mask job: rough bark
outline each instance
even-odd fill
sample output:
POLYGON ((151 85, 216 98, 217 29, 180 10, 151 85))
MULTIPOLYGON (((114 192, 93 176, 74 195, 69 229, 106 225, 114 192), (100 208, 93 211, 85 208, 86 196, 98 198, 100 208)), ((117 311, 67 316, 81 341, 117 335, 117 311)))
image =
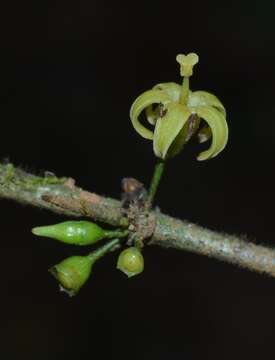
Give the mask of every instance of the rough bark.
MULTIPOLYGON (((51 174, 46 174, 42 177, 28 173, 10 164, 1 164, 0 169, 0 198, 12 199, 18 202, 42 208, 72 217, 86 217, 118 227, 125 227, 129 225, 120 201, 83 190, 75 185, 74 179, 68 178, 58 178, 51 174)), ((189 222, 176 219, 153 210, 151 214, 154 218, 155 226, 152 237, 146 244, 151 245, 156 245, 194 252, 238 265, 245 268, 268 274, 275 277, 275 250, 246 241, 238 237, 212 231, 189 222)))

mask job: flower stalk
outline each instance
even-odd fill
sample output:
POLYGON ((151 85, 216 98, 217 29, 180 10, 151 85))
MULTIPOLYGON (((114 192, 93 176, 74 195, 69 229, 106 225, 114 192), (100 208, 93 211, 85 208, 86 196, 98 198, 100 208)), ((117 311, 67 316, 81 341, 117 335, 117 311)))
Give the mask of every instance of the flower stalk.
POLYGON ((164 170, 165 166, 165 161, 161 160, 155 165, 155 166, 153 175, 151 181, 148 194, 148 199, 151 205, 153 204, 157 190, 159 186, 164 170))

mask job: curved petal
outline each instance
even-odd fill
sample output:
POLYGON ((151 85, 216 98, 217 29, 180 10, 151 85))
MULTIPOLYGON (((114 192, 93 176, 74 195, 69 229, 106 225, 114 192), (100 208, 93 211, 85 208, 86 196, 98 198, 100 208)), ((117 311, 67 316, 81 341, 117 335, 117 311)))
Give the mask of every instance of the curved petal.
POLYGON ((158 118, 159 118, 160 114, 160 106, 158 105, 154 108, 153 109, 153 105, 149 105, 145 110, 147 120, 151 125, 155 125, 158 118))
POLYGON ((167 104, 170 100, 168 95, 162 91, 158 90, 148 90, 140 95, 134 102, 131 107, 130 112, 130 118, 135 129, 142 137, 152 140, 153 138, 153 132, 141 124, 139 120, 139 116, 144 109, 151 105, 155 103, 160 104, 167 104))
POLYGON ((198 130, 200 123, 200 118, 196 115, 198 114, 192 114, 190 111, 189 117, 185 124, 171 145, 168 151, 167 157, 169 158, 173 157, 179 153, 182 149, 185 144, 191 139, 194 134, 198 130))
POLYGON ((226 120, 224 115, 214 107, 208 107, 200 107, 196 108, 196 112, 199 117, 206 121, 210 128, 212 133, 212 141, 211 145, 209 149, 199 154, 197 158, 199 160, 204 160, 215 157, 217 155, 223 150, 227 143, 228 137, 228 128, 226 120))
POLYGON ((155 129, 154 134, 154 138, 153 143, 155 155, 160 158, 165 159, 167 155, 169 148, 173 142, 184 126, 188 119, 191 114, 190 110, 186 107, 180 104, 176 103, 169 103, 164 107, 165 115, 157 120, 155 129))
POLYGON ((218 98, 214 95, 208 92, 202 91, 194 91, 196 92, 191 92, 189 93, 188 106, 192 107, 207 106, 211 106, 215 108, 221 112, 225 117, 226 115, 226 111, 223 105, 218 98))
POLYGON ((171 101, 175 102, 179 102, 182 88, 182 86, 176 83, 172 82, 167 82, 169 83, 161 83, 154 86, 153 89, 160 90, 164 91, 171 99, 171 101))
MULTIPOLYGON (((164 92, 170 97, 171 101, 175 102, 179 102, 181 93, 181 85, 180 85, 176 83, 170 82, 168 83, 162 83, 158 84, 153 87, 153 90, 160 90, 164 92)), ((154 110, 152 105, 151 105, 146 108, 146 117, 148 121, 151 125, 155 125, 158 118, 159 118, 160 114, 160 108, 158 107, 157 106, 154 110)))

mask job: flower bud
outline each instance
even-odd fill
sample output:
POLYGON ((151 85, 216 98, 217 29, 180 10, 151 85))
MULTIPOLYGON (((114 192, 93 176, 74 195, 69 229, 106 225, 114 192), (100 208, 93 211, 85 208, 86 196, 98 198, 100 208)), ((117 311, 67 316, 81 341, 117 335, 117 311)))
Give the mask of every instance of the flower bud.
POLYGON ((104 230, 100 227, 92 222, 84 221, 68 221, 57 224, 46 226, 36 227, 32 229, 32 233, 36 235, 41 236, 52 238, 59 241, 69 244, 82 245, 89 245, 95 243, 100 240, 104 238, 106 234, 104 230))
POLYGON ((90 276, 92 271, 93 266, 95 262, 109 252, 113 251, 119 246, 119 239, 114 239, 89 254, 85 256, 72 256, 64 260, 58 264, 54 266, 49 270, 52 275, 57 279, 60 285, 60 288, 71 296, 76 295, 81 288, 86 282, 90 276))
POLYGON ((117 264, 117 268, 127 275, 129 277, 131 277, 140 274, 144 269, 144 260, 142 254, 138 248, 134 247, 129 247, 121 252, 119 256, 117 264))
POLYGON ((66 292, 71 296, 76 295, 80 289, 85 283, 88 279, 91 273, 92 266, 94 262, 92 258, 88 256, 73 256, 64 260, 58 264, 53 267, 49 270, 52 274, 58 281, 60 284, 60 288, 66 292))

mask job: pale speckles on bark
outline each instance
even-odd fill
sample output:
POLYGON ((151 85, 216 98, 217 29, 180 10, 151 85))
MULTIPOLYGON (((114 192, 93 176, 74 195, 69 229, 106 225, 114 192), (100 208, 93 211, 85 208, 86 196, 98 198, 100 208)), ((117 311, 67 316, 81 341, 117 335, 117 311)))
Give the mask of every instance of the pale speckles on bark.
MULTIPOLYGON (((25 172, 20 169, 0 163, 0 198, 12 199, 18 202, 50 210, 63 215, 76 217, 85 216, 101 222, 116 226, 128 226, 129 224, 120 201, 84 191, 76 186, 73 179, 57 178, 52 176, 43 178, 25 172)), ((238 266, 265 273, 275 277, 275 249, 269 248, 246 241, 239 237, 215 232, 191 223, 172 218, 157 211, 150 212, 155 220, 153 235, 148 244, 157 245, 164 247, 172 247, 179 250, 185 250, 205 255, 238 265, 238 266)))

